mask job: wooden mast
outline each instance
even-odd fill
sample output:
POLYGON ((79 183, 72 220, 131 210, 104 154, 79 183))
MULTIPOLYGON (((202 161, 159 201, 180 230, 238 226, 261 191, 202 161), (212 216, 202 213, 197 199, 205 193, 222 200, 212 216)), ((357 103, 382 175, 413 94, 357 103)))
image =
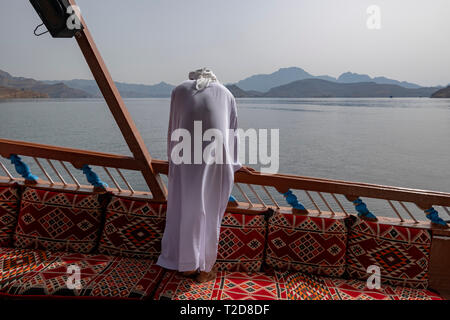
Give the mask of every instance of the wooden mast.
MULTIPOLYGON (((165 200, 167 193, 166 187, 162 181, 160 175, 156 173, 152 166, 152 158, 124 103, 122 98, 105 64, 89 30, 81 15, 80 20, 84 28, 76 33, 75 37, 89 67, 110 110, 113 115, 116 122, 119 127, 124 138, 136 161, 139 162, 143 176, 152 193, 155 200, 165 200)), ((76 5, 75 0, 68 0, 72 6, 76 5)))

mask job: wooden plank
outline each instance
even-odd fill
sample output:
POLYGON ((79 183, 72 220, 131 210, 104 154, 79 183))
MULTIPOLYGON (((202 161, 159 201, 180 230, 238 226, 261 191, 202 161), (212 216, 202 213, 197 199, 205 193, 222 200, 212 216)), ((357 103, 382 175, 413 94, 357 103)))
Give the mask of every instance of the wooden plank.
POLYGON ((133 157, 108 153, 84 150, 28 142, 4 139, 0 139, 0 155, 6 158, 9 158, 11 154, 63 161, 71 163, 76 168, 80 169, 85 164, 132 170, 140 171, 142 167, 133 157))
POLYGON ((424 206, 441 205, 450 206, 450 194, 437 192, 385 186, 377 185, 365 184, 335 180, 330 180, 305 177, 301 177, 281 175, 255 174, 237 173, 235 177, 237 182, 247 183, 259 185, 273 186, 280 191, 291 189, 295 189, 322 192, 340 194, 348 196, 365 197, 400 201, 416 203, 424 206))
POLYGON ((439 292, 448 298, 450 298, 450 237, 438 236, 433 236, 431 250, 431 254, 429 272, 429 287, 439 292))
MULTIPOLYGON (((336 180, 280 174, 270 175, 258 173, 250 174, 238 172, 235 176, 235 182, 248 183, 257 185, 272 186, 278 189, 294 189, 325 192, 374 198, 419 203, 424 203, 429 206, 436 205, 450 206, 450 194, 441 192, 405 188, 336 180)), ((70 162, 78 169, 85 163, 101 166, 143 171, 142 162, 138 162, 132 157, 107 153, 91 151, 26 142, 4 139, 0 139, 0 154, 6 157, 13 153, 27 156, 52 159, 70 162)), ((151 163, 156 173, 168 175, 168 161, 152 159, 151 163)))
MULTIPOLYGON (((257 185, 272 186, 281 191, 292 189, 331 193, 359 197, 364 197, 415 203, 425 207, 430 207, 434 205, 450 206, 450 193, 441 192, 398 187, 346 181, 280 174, 265 174, 257 172, 250 174, 238 171, 235 175, 235 182, 252 184, 257 185)), ((153 160, 153 165, 156 171, 162 174, 167 174, 168 170, 168 161, 153 160)))
MULTIPOLYGON (((108 70, 103 60, 84 19, 80 16, 80 20, 85 28, 77 32, 75 37, 88 65, 111 112, 128 146, 134 157, 142 166, 141 172, 153 195, 156 200, 162 200, 166 198, 167 192, 166 188, 160 177, 154 170, 152 166, 152 159, 141 136, 138 131, 108 70)), ((76 5, 75 0, 69 0, 71 5, 76 5)))
POLYGON ((102 193, 109 192, 113 194, 127 197, 131 197, 135 199, 144 200, 153 200, 150 192, 146 191, 136 191, 132 192, 128 190, 123 190, 120 192, 115 188, 109 188, 109 187, 102 191, 96 191, 92 185, 87 185, 81 184, 79 188, 76 184, 69 183, 65 185, 60 182, 55 182, 53 185, 44 180, 40 180, 35 184, 30 184, 25 182, 23 178, 17 178, 13 180, 10 180, 6 177, 0 176, 0 186, 7 186, 16 183, 27 186, 59 192, 70 191, 74 191, 86 193, 102 193))

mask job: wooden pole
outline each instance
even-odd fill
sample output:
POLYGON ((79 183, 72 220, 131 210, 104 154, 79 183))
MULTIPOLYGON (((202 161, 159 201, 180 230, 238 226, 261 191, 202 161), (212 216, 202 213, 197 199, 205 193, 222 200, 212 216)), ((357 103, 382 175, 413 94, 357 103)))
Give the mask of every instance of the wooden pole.
MULTIPOLYGON (((149 153, 142 138, 133 121, 113 80, 89 31, 87 25, 81 16, 80 20, 85 28, 77 32, 75 37, 80 48, 106 102, 116 122, 119 127, 126 142, 135 159, 139 162, 143 176, 153 195, 156 200, 166 200, 167 190, 158 173, 155 172, 152 166, 152 158, 149 153)), ((75 6, 76 4, 74 0, 69 0, 71 5, 75 6)))

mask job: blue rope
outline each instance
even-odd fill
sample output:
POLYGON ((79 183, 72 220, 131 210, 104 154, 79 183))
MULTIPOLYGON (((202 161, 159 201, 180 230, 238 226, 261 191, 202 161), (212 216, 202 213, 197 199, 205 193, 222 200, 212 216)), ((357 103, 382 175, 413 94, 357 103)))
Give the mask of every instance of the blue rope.
POLYGON ((294 209, 305 210, 307 209, 298 201, 298 200, 295 194, 290 190, 289 190, 285 193, 283 193, 283 195, 286 199, 286 200, 294 209))
POLYGON ((443 219, 439 217, 439 212, 432 207, 429 209, 423 211, 426 213, 426 217, 433 223, 444 226, 447 226, 447 224, 443 219))
POLYGON ((108 185, 100 180, 100 179, 96 173, 87 165, 83 165, 82 170, 86 177, 89 183, 95 187, 102 188, 104 189, 108 187, 108 185))
POLYGON ((29 168, 21 159, 18 155, 14 154, 12 154, 9 159, 10 159, 12 164, 14 164, 15 168, 16 171, 26 180, 30 181, 37 182, 38 178, 38 177, 32 174, 29 168))
POLYGON ((358 212, 358 216, 361 217, 373 219, 377 219, 375 215, 369 211, 366 204, 359 198, 357 198, 357 199, 353 201, 353 203, 355 206, 356 211, 358 212))

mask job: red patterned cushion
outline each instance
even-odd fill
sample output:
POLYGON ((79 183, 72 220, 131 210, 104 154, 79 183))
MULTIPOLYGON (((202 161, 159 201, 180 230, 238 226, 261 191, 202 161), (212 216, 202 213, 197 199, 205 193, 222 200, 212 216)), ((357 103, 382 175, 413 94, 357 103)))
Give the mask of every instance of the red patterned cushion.
POLYGON ((128 257, 157 259, 161 250, 161 241, 165 225, 166 204, 156 203, 150 200, 147 201, 113 196, 107 208, 106 219, 100 242, 99 252, 111 255, 119 255, 128 257))
POLYGON ((4 248, 0 247, 0 291, 13 283, 18 279, 31 272, 41 270, 46 266, 46 262, 49 260, 52 253, 44 251, 13 248, 4 248))
POLYGON ((425 229, 405 227, 387 224, 373 222, 357 219, 350 229, 347 253, 347 271, 351 277, 362 280, 366 280, 371 274, 367 273, 367 268, 372 265, 379 266, 381 273, 381 282, 397 286, 405 286, 419 288, 426 288, 428 285, 428 271, 431 241, 431 236, 429 231, 425 229))
POLYGON ((250 272, 261 271, 263 259, 267 223, 264 215, 237 214, 225 213, 222 223, 220 235, 216 265, 221 271, 243 271, 250 272))
POLYGON ((15 235, 14 236, 16 247, 38 249, 56 251, 68 251, 84 253, 89 253, 95 248, 99 236, 101 225, 101 206, 98 194, 81 193, 68 191, 58 192, 42 189, 30 188, 26 188, 22 196, 21 206, 15 235))
MULTIPOLYGON (((22 265, 28 264, 29 271, 17 278, 8 285, 3 287, 3 292, 10 295, 19 296, 33 295, 45 296, 93 297, 97 298, 145 299, 150 298, 157 285, 161 280, 163 273, 163 269, 147 260, 101 255, 73 253, 46 253, 42 251, 27 250, 23 257, 38 255, 43 257, 48 254, 43 261, 36 261, 39 267, 35 267, 35 260, 20 261, 22 265), (67 272, 70 265, 77 265, 80 269, 80 288, 71 289, 67 286, 68 278, 71 274, 67 272)), ((12 273, 16 270, 14 266, 8 264, 6 274, 10 268, 12 273)))
POLYGON ((391 287, 395 295, 395 299, 398 300, 448 300, 443 297, 442 298, 439 294, 426 289, 418 289, 399 286, 395 286, 397 287, 391 287))
POLYGON ((187 278, 174 271, 170 271, 165 273, 158 290, 155 295, 155 300, 273 300, 286 299, 284 283, 280 282, 275 275, 270 275, 258 272, 257 273, 225 272, 227 271, 218 272, 216 279, 205 283, 197 283, 194 279, 187 278))
POLYGON ((300 272, 283 271, 285 272, 276 272, 279 279, 283 279, 281 281, 285 283, 287 299, 292 300, 332 300, 332 297, 328 288, 320 281, 321 277, 300 272))
POLYGON ((297 300, 444 300, 439 295, 428 290, 409 288, 398 286, 382 285, 380 289, 370 289, 366 287, 366 282, 352 279, 350 280, 320 276, 311 275, 299 272, 285 272, 283 273, 277 273, 277 277, 285 284, 288 299, 297 300))
POLYGON ((344 217, 326 218, 309 216, 277 213, 269 219, 268 240, 268 245, 266 259, 267 265, 278 270, 283 270, 302 271, 320 275, 341 276, 345 270, 345 258, 347 238, 347 229, 344 217))
POLYGON ((6 186, 0 186, 0 247, 8 247, 12 245, 12 240, 14 231, 17 221, 18 207, 19 199, 18 195, 18 191, 15 185, 8 185, 6 186))

